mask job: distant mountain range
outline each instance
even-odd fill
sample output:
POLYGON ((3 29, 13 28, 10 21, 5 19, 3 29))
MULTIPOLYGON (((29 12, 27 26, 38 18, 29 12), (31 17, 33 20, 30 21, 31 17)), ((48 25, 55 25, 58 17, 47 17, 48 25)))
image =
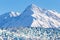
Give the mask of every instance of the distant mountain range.
POLYGON ((53 10, 42 9, 39 7, 33 4, 32 4, 28 6, 21 14, 17 12, 13 12, 13 11, 5 13, 5 14, 0 15, 0 27, 21 27, 19 26, 24 27, 38 27, 51 28, 59 28, 60 26, 60 14, 57 12, 53 10))

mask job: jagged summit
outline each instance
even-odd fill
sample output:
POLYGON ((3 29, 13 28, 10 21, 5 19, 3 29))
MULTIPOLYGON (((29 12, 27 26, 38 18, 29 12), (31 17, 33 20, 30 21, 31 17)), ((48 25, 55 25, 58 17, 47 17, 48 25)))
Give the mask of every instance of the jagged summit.
POLYGON ((34 4, 32 4, 28 6, 22 13, 22 15, 30 15, 31 17, 32 14, 36 14, 36 12, 39 12, 43 9, 41 9, 37 6, 34 4))
POLYGON ((34 4, 30 4, 28 7, 30 8, 34 8, 38 7, 38 6, 34 4))
POLYGON ((29 8, 28 9, 34 10, 41 9, 41 8, 34 4, 32 4, 30 5, 25 9, 29 8))
POLYGON ((30 4, 32 5, 29 5, 20 15, 19 12, 12 12, 14 11, 9 12, 6 14, 0 16, 0 26, 3 27, 21 27, 19 26, 26 27, 38 27, 51 28, 56 28, 54 27, 59 28, 60 26, 60 14, 57 12, 50 10, 42 9, 34 4, 30 4))
POLYGON ((12 11, 8 12, 4 14, 0 15, 0 16, 9 17, 16 17, 20 15, 20 13, 18 12, 17 12, 12 11))
POLYGON ((10 13, 10 17, 15 17, 20 15, 20 13, 19 12, 15 12, 11 11, 10 13))

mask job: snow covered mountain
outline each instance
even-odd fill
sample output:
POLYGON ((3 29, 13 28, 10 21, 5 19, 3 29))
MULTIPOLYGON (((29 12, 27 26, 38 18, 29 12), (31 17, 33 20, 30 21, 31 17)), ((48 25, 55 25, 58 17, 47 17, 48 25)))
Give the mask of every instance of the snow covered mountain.
POLYGON ((0 15, 0 27, 21 27, 19 26, 26 27, 38 27, 51 28, 55 28, 56 26, 56 28, 60 27, 60 14, 58 12, 51 10, 42 9, 39 7, 33 4, 32 4, 28 6, 21 14, 17 12, 9 12, 2 15, 0 15))

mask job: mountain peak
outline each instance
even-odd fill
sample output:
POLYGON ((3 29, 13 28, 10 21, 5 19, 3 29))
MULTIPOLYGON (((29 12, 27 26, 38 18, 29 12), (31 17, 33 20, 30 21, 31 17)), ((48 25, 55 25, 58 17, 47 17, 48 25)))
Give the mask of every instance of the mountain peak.
POLYGON ((34 4, 30 4, 31 7, 34 7, 32 6, 36 7, 36 5, 34 4))
POLYGON ((11 11, 10 13, 10 17, 15 17, 20 15, 20 13, 18 12, 11 11))
POLYGON ((37 8, 39 7, 34 4, 31 4, 27 7, 30 8, 37 8))
POLYGON ((40 8, 34 4, 30 4, 24 11, 22 14, 23 15, 30 15, 31 16, 33 14, 37 14, 35 13, 40 12, 40 8))
POLYGON ((41 9, 39 9, 41 8, 35 5, 36 4, 32 4, 28 6, 21 14, 18 12, 16 12, 12 11, 8 13, 1 16, 0 17, 0 23, 1 25, 0 26, 5 27, 5 26, 10 27, 17 27, 21 26, 26 27, 28 26, 31 27, 29 26, 34 27, 38 27, 51 28, 55 28, 53 27, 59 28, 60 26, 60 14, 59 14, 56 12, 51 10, 41 9), (11 17, 11 18, 10 19, 10 17, 11 17), (3 24, 4 24, 4 25, 3 26, 3 24))

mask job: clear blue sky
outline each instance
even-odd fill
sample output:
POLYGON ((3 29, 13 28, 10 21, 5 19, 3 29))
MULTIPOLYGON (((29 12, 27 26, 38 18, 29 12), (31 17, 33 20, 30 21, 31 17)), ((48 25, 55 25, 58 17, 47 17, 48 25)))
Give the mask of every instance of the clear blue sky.
POLYGON ((60 0, 0 0, 0 14, 7 13, 5 12, 15 11, 22 12, 28 5, 32 4, 32 3, 37 5, 38 6, 42 8, 51 9, 55 10, 59 12, 60 12, 60 0))

